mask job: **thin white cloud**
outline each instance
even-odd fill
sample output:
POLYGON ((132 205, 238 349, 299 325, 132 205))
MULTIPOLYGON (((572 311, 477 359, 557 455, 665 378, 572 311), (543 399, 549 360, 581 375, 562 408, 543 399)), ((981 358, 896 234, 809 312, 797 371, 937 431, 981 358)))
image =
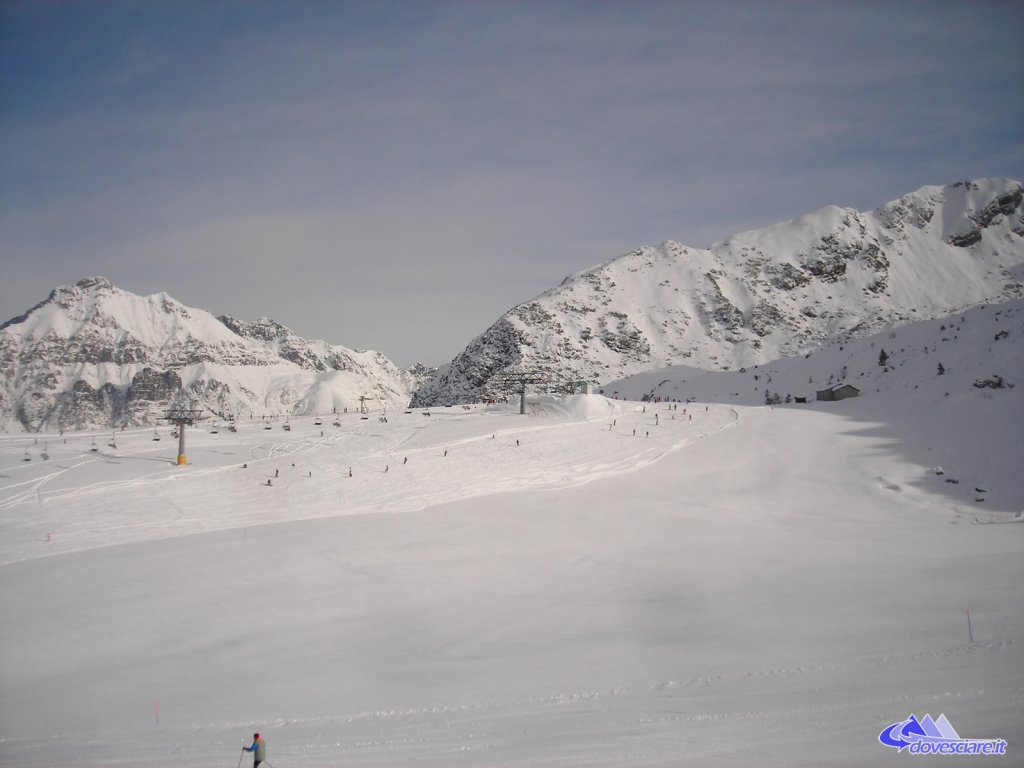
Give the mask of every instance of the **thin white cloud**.
POLYGON ((697 246, 830 203, 869 208, 921 185, 984 175, 1024 176, 1020 131, 1024 110, 1016 95, 1024 65, 1015 34, 1024 20, 1020 6, 1006 3, 450 3, 61 5, 48 14, 29 5, 9 5, 1 94, 9 107, 0 116, 0 315, 15 316, 52 287, 97 272, 142 293, 165 289, 184 301, 245 317, 268 314, 306 334, 346 345, 376 347, 405 364, 419 357, 440 364, 511 305, 556 284, 563 276, 640 245, 672 238, 697 246))

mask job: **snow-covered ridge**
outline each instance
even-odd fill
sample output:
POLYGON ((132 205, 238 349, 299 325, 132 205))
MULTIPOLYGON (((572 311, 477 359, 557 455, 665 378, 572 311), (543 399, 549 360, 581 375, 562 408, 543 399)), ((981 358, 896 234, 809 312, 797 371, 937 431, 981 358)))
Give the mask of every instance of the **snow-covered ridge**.
POLYGON ((386 405, 403 406, 426 371, 403 372, 380 352, 359 351, 317 340, 304 340, 282 325, 266 318, 250 323, 185 306, 163 292, 143 297, 120 289, 100 276, 55 289, 46 300, 0 327, 0 423, 32 430, 151 424, 170 406, 194 406, 223 419, 340 410, 358 405, 361 395, 386 405))
POLYGON ((566 278, 561 285, 509 310, 414 395, 413 404, 426 406, 470 401, 502 388, 500 380, 515 371, 545 369, 555 380, 588 379, 603 383, 646 370, 682 363, 711 370, 732 369, 811 351, 832 340, 861 337, 889 325, 943 316, 983 302, 998 302, 1024 295, 1019 269, 1024 262, 1024 195, 1020 182, 1008 179, 986 179, 922 188, 867 213, 831 205, 778 225, 735 235, 704 250, 671 241, 642 248, 566 278))

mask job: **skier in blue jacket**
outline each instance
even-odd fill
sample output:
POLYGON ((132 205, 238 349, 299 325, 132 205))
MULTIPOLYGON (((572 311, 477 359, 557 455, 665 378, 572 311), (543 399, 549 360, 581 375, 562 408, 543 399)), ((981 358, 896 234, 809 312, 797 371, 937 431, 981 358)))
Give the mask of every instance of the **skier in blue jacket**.
POLYGON ((258 768, 261 763, 266 759, 266 742, 260 737, 259 733, 254 733, 253 738, 253 744, 249 747, 242 747, 243 751, 254 753, 254 761, 253 768, 258 768))

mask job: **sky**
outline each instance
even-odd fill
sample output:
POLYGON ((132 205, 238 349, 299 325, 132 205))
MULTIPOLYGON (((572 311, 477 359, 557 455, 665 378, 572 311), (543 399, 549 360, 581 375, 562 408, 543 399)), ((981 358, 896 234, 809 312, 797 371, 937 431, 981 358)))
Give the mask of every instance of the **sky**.
POLYGON ((187 305, 248 320, 268 316, 306 337, 384 353, 400 365, 446 363, 510 308, 560 283, 564 277, 640 247, 671 239, 696 248, 831 204, 869 210, 920 187, 982 177, 1024 178, 1023 3, 1017 2, 313 2, 15 2, 0 0, 0 322, 26 311, 56 287, 98 274, 139 295, 165 291, 187 305))

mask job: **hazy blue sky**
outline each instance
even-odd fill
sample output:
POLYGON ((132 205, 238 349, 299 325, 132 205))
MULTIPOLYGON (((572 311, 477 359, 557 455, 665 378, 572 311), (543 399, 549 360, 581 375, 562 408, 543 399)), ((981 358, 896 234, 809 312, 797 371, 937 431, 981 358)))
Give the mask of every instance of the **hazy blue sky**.
POLYGON ((267 315, 305 336, 384 352, 400 364, 447 362, 507 309, 559 283, 567 275, 644 245, 671 239, 696 247, 832 203, 866 210, 925 185, 991 175, 1024 179, 1024 3, 1018 2, 470 2, 122 2, 0 2, 0 322, 23 312, 57 286, 96 274, 140 295, 164 290, 184 303, 248 320, 267 315))

